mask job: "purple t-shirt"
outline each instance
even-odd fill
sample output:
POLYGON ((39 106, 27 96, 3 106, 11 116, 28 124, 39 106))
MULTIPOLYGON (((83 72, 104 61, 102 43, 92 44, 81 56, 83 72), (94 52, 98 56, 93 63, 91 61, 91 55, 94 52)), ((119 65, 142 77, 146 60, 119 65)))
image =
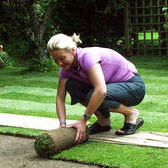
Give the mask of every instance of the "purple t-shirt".
POLYGON ((99 62, 101 66, 104 76, 106 83, 110 83, 123 82, 128 80, 134 76, 134 73, 138 73, 134 65, 117 52, 111 49, 106 48, 94 47, 88 47, 86 48, 76 48, 76 57, 79 63, 79 65, 77 69, 73 69, 65 70, 62 68, 60 70, 60 79, 67 78, 73 78, 77 80, 85 83, 91 85, 90 78, 89 80, 88 72, 93 65, 99 62))

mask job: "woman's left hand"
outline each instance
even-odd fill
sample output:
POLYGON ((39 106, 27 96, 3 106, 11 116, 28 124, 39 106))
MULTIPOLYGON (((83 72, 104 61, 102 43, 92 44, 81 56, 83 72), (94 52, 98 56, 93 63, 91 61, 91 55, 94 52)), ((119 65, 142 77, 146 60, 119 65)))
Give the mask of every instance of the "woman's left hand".
POLYGON ((66 126, 70 128, 73 128, 71 127, 76 128, 77 133, 76 136, 75 142, 78 143, 83 143, 81 142, 85 141, 86 137, 86 123, 81 120, 77 121, 76 123, 66 126))

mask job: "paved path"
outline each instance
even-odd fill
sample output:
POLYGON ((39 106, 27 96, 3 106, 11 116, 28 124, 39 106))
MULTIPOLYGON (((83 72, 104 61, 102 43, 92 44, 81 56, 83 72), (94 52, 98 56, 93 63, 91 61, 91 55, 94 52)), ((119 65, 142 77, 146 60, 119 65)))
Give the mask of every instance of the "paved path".
POLYGON ((99 168, 99 166, 85 165, 77 163, 67 161, 51 160, 45 159, 38 157, 34 149, 34 139, 25 138, 21 137, 17 137, 5 135, 0 135, 0 168, 99 168))

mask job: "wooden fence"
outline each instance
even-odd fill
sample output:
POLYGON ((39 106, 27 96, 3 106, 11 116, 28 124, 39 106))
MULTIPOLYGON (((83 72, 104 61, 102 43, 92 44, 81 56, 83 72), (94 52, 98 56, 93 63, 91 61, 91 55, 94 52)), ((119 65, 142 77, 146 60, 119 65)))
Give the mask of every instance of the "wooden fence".
POLYGON ((141 55, 139 56, 148 55, 167 55, 168 57, 168 27, 166 27, 166 19, 165 15, 167 14, 168 16, 168 0, 128 0, 127 3, 125 10, 125 45, 130 55, 141 55))

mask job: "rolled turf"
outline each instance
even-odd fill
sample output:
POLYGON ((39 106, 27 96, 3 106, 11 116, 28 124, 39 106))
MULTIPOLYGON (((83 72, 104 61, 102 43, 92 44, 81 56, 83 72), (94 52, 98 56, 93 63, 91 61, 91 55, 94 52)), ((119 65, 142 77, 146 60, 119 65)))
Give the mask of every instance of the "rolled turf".
MULTIPOLYGON (((44 133, 38 136, 37 137, 35 141, 34 146, 35 150, 40 157, 48 158, 53 155, 56 154, 57 154, 64 150, 72 147, 72 146, 76 145, 75 141, 76 133, 76 129, 74 128, 58 128, 53 130, 47 131, 44 133)), ((87 127, 87 133, 85 142, 86 141, 87 141, 89 137, 89 131, 87 127)))

